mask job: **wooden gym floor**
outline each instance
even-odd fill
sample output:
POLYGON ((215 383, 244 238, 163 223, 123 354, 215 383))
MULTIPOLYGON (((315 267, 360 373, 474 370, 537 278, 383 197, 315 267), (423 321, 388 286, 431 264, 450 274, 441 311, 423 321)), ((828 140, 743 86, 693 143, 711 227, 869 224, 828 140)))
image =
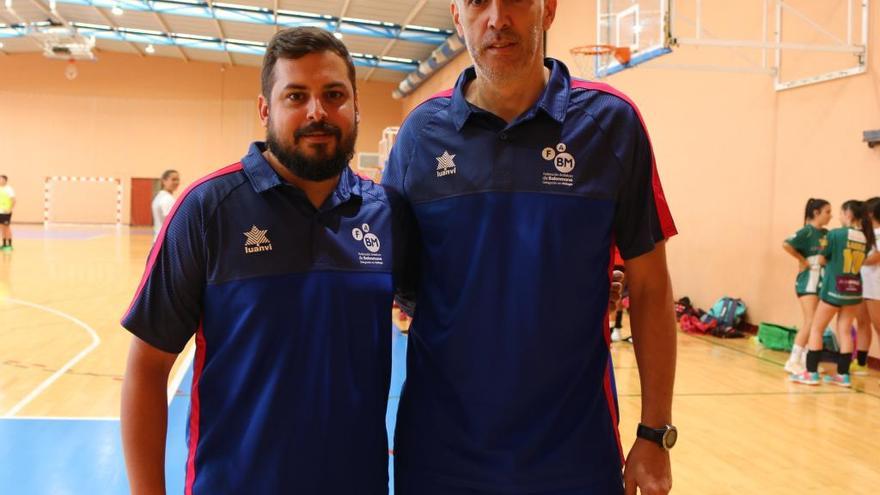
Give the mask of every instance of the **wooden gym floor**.
MULTIPOLYGON (((140 278, 151 241, 150 231, 93 227, 43 227, 14 225, 15 251, 0 253, 0 494, 127 494, 118 426, 120 389, 130 335, 118 325, 140 278)), ((674 417, 681 434, 673 453, 674 494, 848 494, 869 491, 880 483, 880 374, 873 370, 869 377, 855 377, 852 391, 828 385, 809 387, 788 383, 782 370, 785 353, 764 350, 751 339, 725 340, 680 334, 674 417)), ((189 362, 181 358, 172 373, 168 451, 169 493, 181 493, 189 362)), ((612 348, 621 412, 621 436, 625 446, 632 444, 640 406, 638 377, 631 345, 622 342, 612 348)), ((406 337, 394 331, 394 372, 389 408, 389 429, 396 409, 397 393, 402 382, 406 337)))

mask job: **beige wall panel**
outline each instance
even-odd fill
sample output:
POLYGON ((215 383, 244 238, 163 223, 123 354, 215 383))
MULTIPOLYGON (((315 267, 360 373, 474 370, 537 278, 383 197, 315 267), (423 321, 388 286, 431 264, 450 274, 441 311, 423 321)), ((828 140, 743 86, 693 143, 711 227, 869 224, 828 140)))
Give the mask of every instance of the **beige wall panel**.
MULTIPOLYGON (((7 174, 20 199, 14 219, 20 222, 42 222, 44 176, 52 175, 109 176, 121 177, 126 191, 123 201, 123 222, 129 222, 129 191, 130 177, 158 177, 167 167, 180 170, 183 186, 212 171, 239 160, 246 151, 248 143, 265 135, 256 112, 257 96, 260 92, 259 67, 223 67, 213 64, 101 52, 97 63, 78 62, 79 75, 73 82, 63 78, 64 63, 47 60, 38 53, 0 57, 0 149, 4 150, 0 173, 7 174)), ((395 84, 360 81, 361 124, 357 151, 376 152, 382 129, 400 123, 402 103, 390 97, 395 84)), ((90 211, 70 211, 71 216, 91 216, 90 211)))
MULTIPOLYGON (((836 211, 843 200, 880 194, 880 153, 861 142, 861 131, 878 127, 880 76, 878 50, 871 50, 868 74, 779 93, 775 92, 770 76, 655 69, 628 70, 605 81, 629 95, 640 107, 652 136, 659 170, 680 235, 669 244, 669 259, 677 296, 688 295, 704 308, 723 295, 740 296, 748 303, 752 321, 770 321, 799 326, 801 314, 792 288, 797 266, 781 249, 782 240, 799 228, 806 199, 811 196, 830 200, 836 211)), ((573 65, 567 49, 578 44, 595 43, 595 2, 561 0, 555 23, 549 34, 548 53, 573 65)), ((705 26, 717 35, 747 37, 761 34, 753 28, 757 18, 746 4, 704 3, 705 26)), ((667 64, 704 64, 746 58, 760 63, 760 52, 689 48, 679 50, 657 62, 667 64)), ((821 67, 836 57, 786 54, 790 74, 802 75, 821 67)), ((823 10, 808 13, 820 19, 840 19, 840 7, 821 6, 823 10)), ((787 31, 801 41, 822 42, 797 27, 787 31)), ((880 25, 880 9, 873 9, 871 21, 874 45, 880 25)), ((876 341, 871 354, 880 355, 876 341)), ((832 227, 840 225, 835 217, 832 227)))

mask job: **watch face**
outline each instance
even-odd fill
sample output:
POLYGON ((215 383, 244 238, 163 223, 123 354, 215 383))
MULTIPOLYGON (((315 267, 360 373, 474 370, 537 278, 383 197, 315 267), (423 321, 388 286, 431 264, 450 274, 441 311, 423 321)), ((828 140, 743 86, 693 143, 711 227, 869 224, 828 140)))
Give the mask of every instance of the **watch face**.
POLYGON ((663 434, 663 444, 666 449, 670 449, 676 444, 677 438, 677 430, 675 427, 671 427, 663 434))

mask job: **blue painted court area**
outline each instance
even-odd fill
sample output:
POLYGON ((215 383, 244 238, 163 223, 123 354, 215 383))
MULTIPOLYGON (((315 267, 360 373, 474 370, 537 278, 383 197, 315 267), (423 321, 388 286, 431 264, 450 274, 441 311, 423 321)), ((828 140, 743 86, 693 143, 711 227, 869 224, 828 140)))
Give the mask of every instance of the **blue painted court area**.
MULTIPOLYGON (((119 420, 110 419, 0 418, 0 494, 30 495, 121 495, 129 493, 122 450, 119 420)), ((186 422, 190 400, 189 393, 193 372, 189 369, 169 407, 168 436, 166 447, 166 472, 167 494, 183 494, 186 454, 186 422)), ((405 375, 405 359, 407 340, 397 329, 393 329, 392 343, 393 347, 392 379, 386 421, 389 434, 389 451, 392 439, 400 392, 405 375)))

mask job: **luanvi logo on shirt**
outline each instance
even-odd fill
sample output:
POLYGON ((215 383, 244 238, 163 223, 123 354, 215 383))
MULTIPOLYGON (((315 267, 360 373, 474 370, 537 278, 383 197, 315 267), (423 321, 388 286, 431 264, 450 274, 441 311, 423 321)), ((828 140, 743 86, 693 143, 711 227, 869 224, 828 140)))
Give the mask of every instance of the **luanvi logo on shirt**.
POLYGON ((547 147, 543 149, 541 155, 544 160, 552 162, 557 172, 544 172, 543 177, 543 185, 555 185, 572 186, 574 182, 573 176, 571 174, 574 169, 576 164, 575 159, 572 155, 566 152, 567 146, 563 143, 558 143, 555 148, 551 147, 547 147))
POLYGON ((243 234, 247 239, 244 246, 245 253, 250 254, 258 252, 272 251, 272 245, 267 236, 268 229, 262 230, 254 225, 253 224, 251 230, 243 233, 243 234))
POLYGON ((454 174, 456 173, 456 165, 453 160, 456 155, 449 154, 449 151, 444 151, 442 155, 435 158, 437 160, 438 164, 436 169, 437 173, 437 177, 442 177, 454 174))
POLYGON ((361 264, 381 265, 383 262, 382 256, 379 252, 381 245, 378 236, 371 232, 370 224, 364 223, 361 227, 352 229, 352 236, 354 240, 362 243, 367 250, 367 253, 361 252, 357 253, 361 264))

